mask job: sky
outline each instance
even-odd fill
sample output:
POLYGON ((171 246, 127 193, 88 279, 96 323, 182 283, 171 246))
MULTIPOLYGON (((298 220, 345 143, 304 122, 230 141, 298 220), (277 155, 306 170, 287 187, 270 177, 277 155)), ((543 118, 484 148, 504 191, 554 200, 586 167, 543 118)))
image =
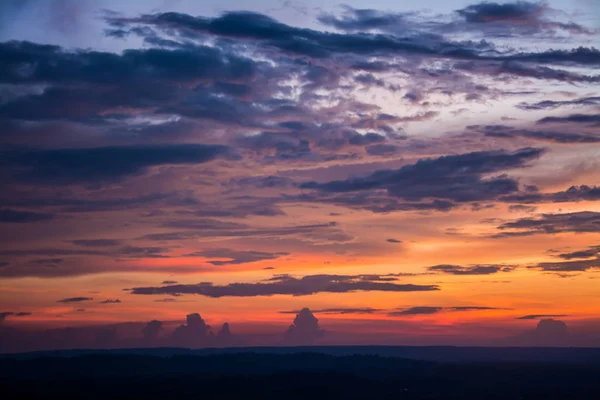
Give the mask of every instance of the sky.
POLYGON ((310 343, 465 344, 498 344, 539 331, 571 333, 570 345, 600 345, 600 4, 594 0, 536 2, 406 1, 220 1, 10 0, 0 4, 0 332, 8 344, 0 350, 31 349, 51 342, 43 333, 53 332, 68 347, 68 332, 106 326, 121 328, 96 337, 98 346, 131 337, 170 340, 169 344, 195 345, 190 336, 233 332, 250 344, 303 340, 310 343), (20 347, 13 340, 25 334, 38 335, 20 347))

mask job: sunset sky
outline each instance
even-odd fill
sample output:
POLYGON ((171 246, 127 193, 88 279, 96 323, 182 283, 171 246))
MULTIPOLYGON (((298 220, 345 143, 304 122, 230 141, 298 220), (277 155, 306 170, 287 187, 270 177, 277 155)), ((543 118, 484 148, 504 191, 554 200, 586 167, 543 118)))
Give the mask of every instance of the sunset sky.
POLYGON ((214 328, 227 321, 235 333, 282 333, 300 309, 309 307, 323 328, 346 337, 404 343, 415 337, 432 337, 428 343, 466 343, 510 336, 534 327, 540 318, 561 319, 573 331, 600 336, 600 6, 596 0, 481 3, 465 1, 319 0, 8 1, 0 4, 0 325, 17 329, 43 329, 160 320, 180 324, 188 313, 199 313, 214 328))

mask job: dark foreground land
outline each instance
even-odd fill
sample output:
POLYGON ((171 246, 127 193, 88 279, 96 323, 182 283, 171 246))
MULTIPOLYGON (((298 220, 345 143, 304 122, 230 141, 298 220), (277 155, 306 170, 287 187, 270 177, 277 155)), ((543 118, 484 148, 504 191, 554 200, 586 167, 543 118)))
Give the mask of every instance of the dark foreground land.
POLYGON ((528 349, 388 348, 389 356, 383 356, 385 348, 360 348, 351 356, 352 348, 297 348, 293 349, 231 350, 193 351, 178 349, 119 351, 80 351, 40 353, 0 357, 0 398, 7 399, 46 398, 59 399, 75 398, 88 399, 179 399, 215 398, 220 399, 450 399, 600 399, 600 351, 596 349, 528 349), (445 359, 462 352, 467 355, 454 361, 445 359), (431 361, 437 350, 439 361, 431 361), (396 354, 409 354, 408 358, 399 358, 396 354), (430 361, 416 359, 418 353, 430 361))

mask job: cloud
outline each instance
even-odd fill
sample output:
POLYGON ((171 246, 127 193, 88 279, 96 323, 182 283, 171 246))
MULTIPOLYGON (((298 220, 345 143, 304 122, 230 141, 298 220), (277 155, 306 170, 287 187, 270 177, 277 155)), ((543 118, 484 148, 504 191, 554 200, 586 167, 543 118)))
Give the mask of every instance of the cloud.
POLYGON ((208 162, 216 158, 229 156, 229 150, 226 146, 191 144, 169 144, 167 145, 148 145, 68 149, 58 149, 27 151, 12 151, 3 153, 4 162, 25 171, 16 173, 16 177, 40 184, 69 184, 87 182, 110 181, 141 172, 148 167, 169 164, 198 164, 208 162))
POLYGON ((161 283, 164 285, 169 285, 176 284, 179 282, 172 280, 166 280, 161 283))
POLYGON ((89 247, 112 247, 120 245, 122 241, 115 239, 83 239, 79 240, 74 240, 70 242, 78 246, 89 247))
POLYGON ((141 332, 143 336, 146 341, 152 341, 156 339, 163 328, 162 323, 162 322, 157 320, 154 320, 150 321, 143 327, 141 332))
POLYGON ((93 298, 89 297, 73 297, 71 298, 65 298, 57 301, 57 302, 62 303, 76 303, 93 300, 93 298))
POLYGON ((484 178, 484 174, 496 173, 504 170, 526 166, 528 162, 537 158, 542 154, 543 149, 525 148, 512 153, 501 151, 489 151, 447 156, 434 159, 423 159, 414 164, 407 165, 397 170, 379 170, 365 177, 321 183, 309 182, 302 184, 300 188, 313 189, 327 193, 334 193, 355 192, 385 189, 390 196, 412 201, 418 201, 431 198, 461 202, 490 200, 504 194, 508 194, 518 191, 518 185, 516 181, 505 176, 498 176, 490 178, 484 178))
POLYGON ((526 315, 521 317, 516 318, 522 320, 533 320, 551 318, 567 317, 569 315, 559 314, 534 314, 530 315, 526 315))
POLYGON ((224 285, 214 285, 210 283, 169 285, 160 287, 138 287, 131 289, 131 294, 146 295, 172 295, 195 294, 213 298, 228 297, 247 297, 281 295, 303 296, 318 293, 344 293, 362 291, 410 292, 419 291, 436 291, 440 288, 435 285, 425 285, 405 284, 387 281, 382 281, 382 276, 376 275, 324 275, 310 275, 298 278, 288 275, 277 275, 265 281, 253 283, 232 283, 224 285))
POLYGON ((28 312, 0 312, 0 324, 8 317, 24 317, 32 315, 32 313, 28 312))
POLYGON ((0 209, 0 223, 31 223, 47 221, 53 219, 56 215, 49 213, 42 213, 27 211, 23 211, 11 209, 0 209))
POLYGON ((503 232, 491 236, 497 238, 519 236, 528 236, 538 234, 556 234, 569 232, 578 233, 589 233, 600 232, 600 213, 591 211, 583 211, 578 212, 559 214, 543 214, 536 218, 522 218, 514 221, 503 223, 496 228, 503 232))
POLYGON ((391 238, 386 240, 386 241, 390 243, 398 244, 399 243, 403 243, 403 241, 396 239, 391 238))
POLYGON ((309 345, 325 335, 325 330, 323 330, 319 327, 318 320, 308 308, 303 308, 296 316, 292 324, 285 333, 284 338, 285 343, 295 345, 309 345))
POLYGON ((99 303, 104 304, 115 304, 120 303, 122 302, 118 299, 109 299, 102 301, 99 303))
POLYGON ((600 187, 594 186, 580 185, 582 186, 571 186, 565 191, 550 193, 542 193, 535 190, 504 196, 499 200, 506 202, 516 202, 529 204, 540 203, 556 203, 567 202, 590 201, 597 201, 600 197, 600 187))
POLYGON ((600 257, 600 246, 595 246, 589 248, 585 250, 575 251, 576 252, 562 253, 555 256, 566 260, 570 260, 576 258, 585 258, 600 257))
POLYGON ((520 103, 517 107, 524 110, 539 110, 552 109, 565 106, 589 106, 600 105, 600 97, 585 97, 572 100, 566 100, 560 101, 546 100, 534 103, 520 103))
POLYGON ((186 323, 179 326, 173 331, 169 339, 173 343, 178 346, 195 347, 204 345, 206 342, 210 328, 198 313, 195 313, 186 315, 186 323))
POLYGON ((473 311, 498 310, 502 310, 503 308, 490 307, 480 306, 463 306, 451 307, 429 306, 417 306, 412 308, 399 309, 395 311, 389 312, 388 315, 393 316, 401 316, 422 315, 426 315, 435 314, 441 312, 450 312, 473 311))
POLYGON ((546 117, 541 119, 537 121, 538 124, 555 123, 589 123, 597 125, 600 124, 600 114, 594 114, 592 115, 588 114, 574 114, 564 117, 546 117))
POLYGON ((517 1, 505 3, 484 2, 470 5, 462 9, 456 11, 465 21, 473 26, 478 26, 488 34, 500 36, 512 36, 543 33, 554 36, 557 31, 565 31, 571 34, 579 34, 592 35, 596 31, 570 21, 568 22, 552 21, 549 16, 556 15, 546 2, 540 2, 517 1))
POLYGON ((289 253, 283 252, 272 253, 257 251, 242 251, 224 248, 219 249, 210 249, 184 255, 187 257, 202 257, 212 259, 214 258, 219 259, 228 259, 228 261, 222 261, 218 260, 212 261, 208 261, 208 263, 218 266, 227 265, 233 265, 257 262, 260 261, 273 260, 283 256, 289 255, 289 253))
POLYGON ((563 132, 547 131, 531 130, 511 127, 503 125, 489 125, 484 127, 476 126, 470 126, 468 129, 483 132, 485 136, 498 138, 513 139, 517 137, 564 144, 596 143, 600 143, 600 136, 596 136, 588 134, 579 133, 563 132))
MULTIPOLYGON (((415 32, 410 36, 372 34, 368 33, 334 33, 294 27, 281 23, 266 15, 243 11, 225 12, 216 18, 197 17, 173 12, 145 15, 139 18, 109 18, 109 22, 118 27, 123 32, 133 32, 127 27, 138 24, 152 26, 176 37, 177 34, 189 39, 197 38, 199 34, 238 40, 293 55, 300 55, 316 59, 325 59, 340 55, 372 56, 382 54, 390 56, 407 55, 451 58, 467 60, 513 60, 547 62, 597 63, 600 58, 600 53, 594 48, 583 48, 572 50, 553 50, 536 53, 522 53, 502 54, 485 42, 475 43, 466 41, 460 42, 447 41, 440 35, 433 35, 429 32, 415 32)), ((389 17, 382 13, 373 17, 376 12, 359 10, 355 21, 343 21, 321 16, 321 22, 339 26, 352 24, 356 26, 369 24, 380 29, 392 21, 396 23, 402 18, 399 14, 389 17)), ((570 24, 561 25, 555 22, 554 28, 567 28, 583 32, 585 28, 570 24)), ((470 15, 471 21, 475 18, 469 9, 463 9, 463 15, 470 15)), ((460 31, 460 24, 452 26, 460 31)), ((401 34, 406 31, 400 28, 401 34)))
POLYGON ((600 257, 590 260, 567 261, 561 262, 543 262, 528 268, 540 270, 546 272, 555 272, 559 273, 570 272, 581 272, 600 269, 600 257))
POLYGON ((209 219, 189 219, 185 220, 176 220, 165 223, 164 226, 173 228, 186 229, 186 231, 168 232, 144 235, 138 239, 143 240, 174 241, 197 238, 236 238, 245 238, 249 237, 256 238, 269 238, 290 237, 305 242, 317 244, 345 243, 350 242, 355 238, 342 230, 337 222, 329 222, 316 224, 275 227, 252 227, 245 224, 209 219))
POLYGON ((510 272, 515 268, 511 266, 499 265, 477 265, 469 266, 447 265, 435 265, 427 268, 428 271, 433 272, 449 274, 454 275, 488 275, 497 273, 502 272, 510 272))
MULTIPOLYGON (((376 313, 383 310, 367 307, 362 308, 330 308, 324 309, 312 310, 313 313, 332 314, 346 315, 347 314, 371 314, 376 313)), ((289 310, 287 311, 279 311, 279 313, 284 314, 298 314, 302 312, 302 310, 289 310)))

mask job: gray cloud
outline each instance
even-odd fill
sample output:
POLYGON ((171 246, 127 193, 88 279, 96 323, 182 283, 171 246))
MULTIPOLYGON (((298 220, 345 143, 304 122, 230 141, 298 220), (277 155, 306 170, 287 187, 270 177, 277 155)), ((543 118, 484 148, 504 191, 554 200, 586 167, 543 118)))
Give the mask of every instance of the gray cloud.
POLYGON ((46 221, 53 219, 56 215, 49 213, 43 213, 28 211, 23 211, 11 209, 0 209, 0 223, 32 223, 46 221))
POLYGON ((416 291, 435 291, 440 289, 435 285, 424 285, 404 284, 386 281, 381 282, 381 276, 371 276, 357 275, 310 275, 300 278, 296 278, 289 275, 277 275, 265 281, 253 283, 233 283, 225 285, 214 285, 210 283, 203 283, 192 285, 171 285, 159 287, 138 287, 131 289, 131 294, 146 295, 163 295, 168 294, 172 295, 195 294, 214 298, 225 297, 246 297, 280 295, 302 296, 325 292, 332 293, 341 293, 363 291, 411 292, 416 291))
POLYGON ((600 232, 600 213, 589 211, 583 211, 581 212, 559 214, 542 214, 536 218, 524 218, 501 224, 496 228, 503 232, 491 236, 497 238, 516 236, 526 236, 538 234, 553 234, 569 232, 577 232, 581 233, 586 232, 600 232))
POLYGON ((565 106, 589 106, 600 105, 600 97, 585 97, 572 100, 554 101, 550 100, 546 100, 534 103, 520 103, 517 107, 524 110, 537 110, 552 109, 565 106))
POLYGON ((490 137, 512 139, 519 137, 543 141, 565 144, 594 143, 600 143, 600 136, 596 136, 589 134, 565 132, 531 130, 511 127, 503 125, 490 125, 486 126, 473 126, 467 127, 471 130, 481 131, 485 136, 490 137))
POLYGON ((516 318, 522 320, 535 320, 549 318, 555 318, 566 317, 569 315, 561 314, 534 314, 530 315, 526 315, 521 317, 516 318))
MULTIPOLYGON (((329 308, 325 309, 311 310, 313 313, 322 314, 338 314, 342 315, 351 314, 371 314, 376 313, 382 311, 381 309, 377 309, 368 307, 362 308, 329 308)), ((301 312, 301 310, 289 310, 287 311, 279 311, 279 313, 284 314, 297 314, 301 312)))
POLYGON ((433 272, 449 274, 454 275, 488 275, 497 273, 502 272, 510 272, 515 268, 511 266, 501 265, 477 265, 469 266, 447 265, 435 265, 427 268, 428 271, 433 272))
POLYGON ((315 182, 302 183, 301 188, 312 189, 325 193, 360 192, 385 189, 390 196, 410 201, 420 201, 425 199, 436 198, 443 201, 463 202, 489 200, 518 191, 518 182, 503 175, 484 179, 484 175, 495 173, 512 168, 523 167, 529 162, 537 158, 542 154, 543 149, 525 148, 512 153, 497 151, 475 152, 466 154, 446 156, 434 159, 422 159, 415 164, 407 165, 397 170, 379 170, 365 177, 321 183, 315 182))
POLYGON ((426 315, 435 314, 441 312, 450 312, 473 311, 498 310, 502 308, 480 306, 462 306, 452 307, 430 306, 417 306, 403 309, 399 309, 395 311, 388 312, 388 315, 393 316, 401 316, 422 315, 426 315))
POLYGON ((125 176, 139 173, 148 167, 166 164, 198 164, 207 162, 219 157, 230 157, 229 149, 223 146, 191 144, 171 144, 156 146, 152 145, 138 146, 107 147, 72 149, 60 149, 29 151, 22 152, 14 151, 1 153, 5 163, 15 168, 24 169, 26 171, 15 173, 17 177, 40 184, 68 184, 95 181, 104 181, 118 179, 125 176))
POLYGON ((257 251, 242 251, 224 248, 218 249, 209 249, 185 255, 187 257, 202 257, 212 259, 212 258, 223 259, 230 259, 227 261, 208 261, 208 263, 218 266, 225 265, 233 265, 256 262, 260 261, 273 260, 283 256, 289 255, 289 253, 281 252, 274 253, 257 251))
POLYGON ((541 119, 537 121, 538 124, 555 123, 588 123, 597 125, 600 124, 600 114, 574 114, 564 117, 546 117, 541 119))
POLYGON ((73 297, 71 298, 65 298, 57 301, 57 302, 62 303, 76 303, 93 300, 93 298, 89 297, 73 297))

